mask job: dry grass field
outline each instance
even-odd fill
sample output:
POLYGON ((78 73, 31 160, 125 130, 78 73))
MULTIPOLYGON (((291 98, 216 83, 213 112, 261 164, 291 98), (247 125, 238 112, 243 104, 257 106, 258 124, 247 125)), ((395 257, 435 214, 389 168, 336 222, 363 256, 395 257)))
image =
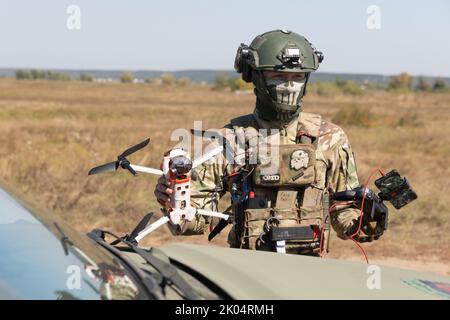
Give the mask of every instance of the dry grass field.
MULTIPOLYGON (((164 151, 173 144, 168 137, 174 128, 192 128, 194 120, 203 120, 204 129, 223 126, 229 118, 253 111, 254 98, 251 93, 238 94, 224 91, 215 91, 207 87, 160 87, 141 84, 105 84, 74 82, 18 81, 11 79, 0 79, 0 178, 17 187, 44 207, 62 216, 80 231, 85 232, 95 227, 101 227, 120 233, 128 232, 146 212, 153 211, 158 215, 159 207, 154 199, 153 190, 156 178, 144 174, 134 177, 124 172, 87 177, 87 172, 91 167, 114 159, 123 149, 148 137, 152 140, 149 147, 130 157, 133 163, 157 167, 164 151)), ((408 177, 419 196, 418 200, 398 212, 390 206, 390 228, 380 240, 364 246, 372 262, 431 271, 450 275, 450 194, 450 167, 450 139, 448 133, 450 126, 450 93, 412 93, 398 94, 375 91, 358 96, 342 95, 323 97, 312 94, 305 98, 304 111, 319 113, 343 127, 349 137, 356 155, 361 182, 365 181, 372 168, 380 167, 386 171, 395 168, 408 177)), ((363 261, 357 247, 350 241, 342 241, 333 236, 331 257, 363 261)), ((158 245, 165 242, 178 241, 208 243, 206 236, 174 237, 163 227, 145 242, 149 245, 158 245)), ((209 245, 226 245, 226 230, 209 245)))

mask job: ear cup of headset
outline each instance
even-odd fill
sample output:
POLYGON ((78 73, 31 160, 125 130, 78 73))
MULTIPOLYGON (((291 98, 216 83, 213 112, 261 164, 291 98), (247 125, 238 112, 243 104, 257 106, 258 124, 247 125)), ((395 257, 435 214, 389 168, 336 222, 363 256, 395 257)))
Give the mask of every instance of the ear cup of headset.
POLYGON ((248 64, 246 61, 242 61, 241 59, 242 65, 242 77, 243 81, 247 82, 248 83, 252 82, 252 69, 248 64))
POLYGON ((236 56, 235 58, 234 67, 236 71, 237 72, 242 74, 242 79, 246 82, 251 82, 252 80, 252 69, 248 63, 247 58, 248 60, 249 50, 248 46, 242 43, 241 44, 237 50, 236 56))

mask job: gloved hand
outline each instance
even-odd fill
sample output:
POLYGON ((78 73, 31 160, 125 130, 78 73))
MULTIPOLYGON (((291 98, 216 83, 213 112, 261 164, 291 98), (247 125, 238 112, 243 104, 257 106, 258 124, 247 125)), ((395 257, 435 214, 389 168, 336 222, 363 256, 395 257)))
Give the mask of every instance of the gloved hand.
MULTIPOLYGON (((361 228, 358 234, 354 236, 354 239, 359 242, 371 242, 378 239, 382 236, 384 232, 384 228, 379 222, 369 221, 363 216, 363 220, 362 223, 361 228)), ((355 219, 357 220, 353 220, 353 225, 346 231, 346 235, 349 237, 355 233, 358 229, 359 223, 359 219, 355 219)))
POLYGON ((155 195, 157 200, 163 207, 166 210, 170 208, 170 196, 173 192, 173 190, 170 185, 171 184, 169 180, 167 180, 165 175, 162 175, 158 180, 156 187, 155 185, 154 195, 155 195))

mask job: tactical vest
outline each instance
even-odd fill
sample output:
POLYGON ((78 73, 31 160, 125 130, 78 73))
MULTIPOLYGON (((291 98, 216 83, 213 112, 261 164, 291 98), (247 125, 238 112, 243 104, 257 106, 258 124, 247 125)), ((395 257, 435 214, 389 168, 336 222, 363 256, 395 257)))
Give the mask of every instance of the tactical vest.
MULTIPOLYGON (((323 223, 328 212, 328 194, 325 189, 324 184, 326 169, 323 165, 316 162, 316 156, 321 117, 314 114, 302 113, 299 119, 295 144, 279 145, 277 154, 259 160, 251 175, 252 190, 244 206, 234 207, 235 223, 229 237, 229 242, 232 247, 270 251, 275 251, 275 244, 279 241, 284 241, 286 252, 291 253, 305 254, 318 252, 321 243, 323 248, 327 246, 329 231, 329 218, 325 226, 323 223), (279 160, 278 165, 273 165, 273 159, 279 160)), ((254 128, 258 130, 259 126, 252 114, 231 120, 231 126, 237 131, 248 128, 254 128)))

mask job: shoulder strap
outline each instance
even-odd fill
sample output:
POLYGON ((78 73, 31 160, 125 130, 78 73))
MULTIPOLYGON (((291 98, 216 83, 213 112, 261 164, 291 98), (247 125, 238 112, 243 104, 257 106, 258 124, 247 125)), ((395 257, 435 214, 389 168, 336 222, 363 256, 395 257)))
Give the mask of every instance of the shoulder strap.
POLYGON ((230 120, 230 124, 234 127, 242 127, 246 128, 247 127, 251 127, 258 128, 259 126, 253 114, 247 114, 230 120))
POLYGON ((321 116, 317 114, 307 113, 301 112, 299 117, 296 142, 298 143, 313 144, 315 147, 317 144, 317 140, 319 136, 320 129, 322 120, 321 116))

